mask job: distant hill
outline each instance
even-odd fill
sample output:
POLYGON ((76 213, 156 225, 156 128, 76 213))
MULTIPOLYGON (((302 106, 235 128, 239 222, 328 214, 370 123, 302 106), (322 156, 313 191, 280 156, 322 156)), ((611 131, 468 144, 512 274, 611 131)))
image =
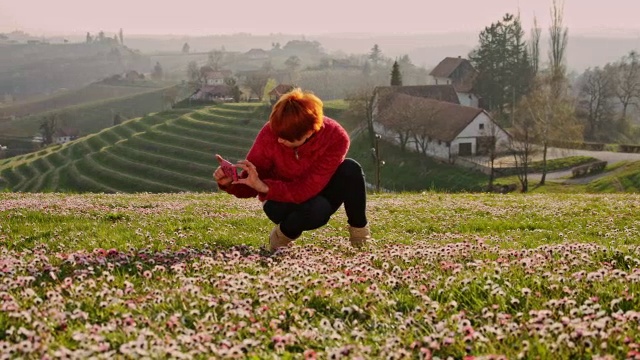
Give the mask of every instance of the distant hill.
MULTIPOLYGON (((308 36, 285 34, 257 35, 244 34, 205 36, 142 36, 130 35, 127 39, 127 45, 146 53, 169 52, 179 52, 185 42, 189 43, 192 51, 204 52, 223 48, 228 51, 237 51, 244 52, 254 48, 271 49, 272 44, 278 43, 282 45, 291 40, 303 39, 320 42, 327 52, 339 54, 368 54, 374 44, 378 44, 384 55, 392 58, 408 54, 411 58, 414 64, 428 68, 433 67, 446 56, 467 56, 472 49, 478 45, 478 33, 468 32, 453 33, 406 34, 384 35, 358 34, 331 34, 308 36)), ((567 52, 568 66, 571 71, 581 72, 588 67, 601 66, 622 56, 632 50, 640 50, 640 40, 636 34, 573 34, 569 28, 570 34, 567 52)), ((547 61, 547 37, 544 33, 541 40, 542 62, 547 61)))
POLYGON ((129 70, 135 70, 141 72, 150 72, 152 68, 149 58, 121 45, 109 43, 93 43, 89 44, 81 43, 53 44, 41 43, 29 44, 21 43, 19 44, 0 44, 0 98, 6 94, 11 95, 18 101, 25 101, 37 96, 46 95, 62 89, 76 89, 115 74, 122 73, 129 70))

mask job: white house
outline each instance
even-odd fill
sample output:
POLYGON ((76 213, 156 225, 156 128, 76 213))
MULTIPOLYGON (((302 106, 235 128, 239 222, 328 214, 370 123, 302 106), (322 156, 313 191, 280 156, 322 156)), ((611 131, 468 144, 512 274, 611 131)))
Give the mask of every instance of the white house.
POLYGON ((54 144, 63 144, 69 142, 78 138, 79 131, 77 129, 73 128, 63 128, 65 129, 60 129, 56 131, 52 139, 54 144))
POLYGON ((389 96, 379 109, 374 110, 374 129, 385 138, 393 142, 400 143, 408 137, 411 144, 408 148, 413 148, 430 156, 443 160, 451 162, 458 156, 486 155, 494 143, 498 145, 506 143, 509 139, 510 135, 494 122, 488 113, 482 109, 426 98, 412 96, 401 93, 396 93, 389 96))
POLYGON ((224 83, 225 77, 226 77, 224 72, 220 71, 210 71, 205 73, 204 72, 204 77, 205 85, 211 85, 209 86, 218 85, 223 85, 224 83))
POLYGON ((477 72, 469 60, 459 57, 448 57, 443 60, 431 71, 427 82, 432 85, 451 85, 454 87, 459 99, 459 103, 464 106, 479 107, 480 99, 473 91, 473 85, 477 72))

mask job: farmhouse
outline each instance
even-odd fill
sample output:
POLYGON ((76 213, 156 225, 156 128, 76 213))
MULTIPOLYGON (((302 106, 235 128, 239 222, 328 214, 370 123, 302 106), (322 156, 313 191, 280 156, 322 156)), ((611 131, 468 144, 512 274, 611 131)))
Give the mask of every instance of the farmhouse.
POLYGON ((227 85, 223 84, 224 85, 207 85, 203 86, 194 92, 190 97, 191 100, 204 101, 214 101, 229 100, 233 96, 231 87, 227 85))
POLYGON ((479 107, 480 103, 480 98, 473 92, 473 85, 478 72, 473 66, 469 60, 459 57, 447 57, 438 64, 431 72, 428 81, 429 84, 438 85, 452 85, 458 96, 460 104, 466 106, 479 107))
POLYGON ((496 144, 505 143, 509 138, 509 134, 496 124, 487 112, 481 109, 429 98, 408 95, 399 91, 384 97, 383 101, 379 102, 374 112, 374 129, 385 138, 393 142, 407 146, 412 143, 416 150, 425 154, 445 161, 452 162, 459 156, 485 155, 496 144))
POLYGON ((279 84, 273 89, 269 92, 270 100, 271 103, 274 104, 283 95, 289 92, 294 89, 294 85, 283 84, 279 84))
POLYGON ((57 130, 54 134, 53 139, 53 143, 58 144, 63 144, 71 141, 77 139, 79 134, 79 130, 75 128, 62 128, 57 130))

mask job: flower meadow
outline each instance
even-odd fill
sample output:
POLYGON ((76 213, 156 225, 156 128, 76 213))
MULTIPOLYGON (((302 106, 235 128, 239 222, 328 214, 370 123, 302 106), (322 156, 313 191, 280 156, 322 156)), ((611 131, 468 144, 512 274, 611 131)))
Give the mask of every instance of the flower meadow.
POLYGON ((304 359, 640 359, 640 195, 576 195, 395 194, 373 195, 368 198, 368 215, 375 241, 362 251, 349 248, 344 211, 340 209, 327 226, 304 234, 293 247, 270 255, 261 249, 272 227, 256 200, 239 200, 225 194, 190 194, 82 195, 1 193, 0 198, 0 358, 53 358, 304 359))

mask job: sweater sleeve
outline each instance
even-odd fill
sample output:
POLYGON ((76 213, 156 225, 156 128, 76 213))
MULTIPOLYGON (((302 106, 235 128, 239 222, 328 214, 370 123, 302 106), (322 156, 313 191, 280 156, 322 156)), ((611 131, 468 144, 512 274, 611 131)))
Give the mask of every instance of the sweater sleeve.
MULTIPOLYGON (((272 166, 272 160, 268 150, 269 150, 269 135, 268 122, 261 130, 257 136, 246 158, 249 161, 255 165, 259 175, 261 178, 264 176, 269 174, 272 166)), ((219 186, 220 189, 239 198, 250 198, 255 197, 259 194, 255 189, 243 184, 232 184, 225 186, 219 186)), ((244 171, 238 176, 245 179, 248 175, 246 171, 244 171)))
POLYGON ((340 127, 325 145, 321 160, 316 163, 309 171, 302 174, 292 181, 286 181, 271 179, 263 180, 269 186, 269 191, 265 196, 265 200, 272 200, 281 202, 298 203, 302 203, 315 196, 325 188, 337 169, 344 160, 350 144, 349 137, 345 130, 340 127))

